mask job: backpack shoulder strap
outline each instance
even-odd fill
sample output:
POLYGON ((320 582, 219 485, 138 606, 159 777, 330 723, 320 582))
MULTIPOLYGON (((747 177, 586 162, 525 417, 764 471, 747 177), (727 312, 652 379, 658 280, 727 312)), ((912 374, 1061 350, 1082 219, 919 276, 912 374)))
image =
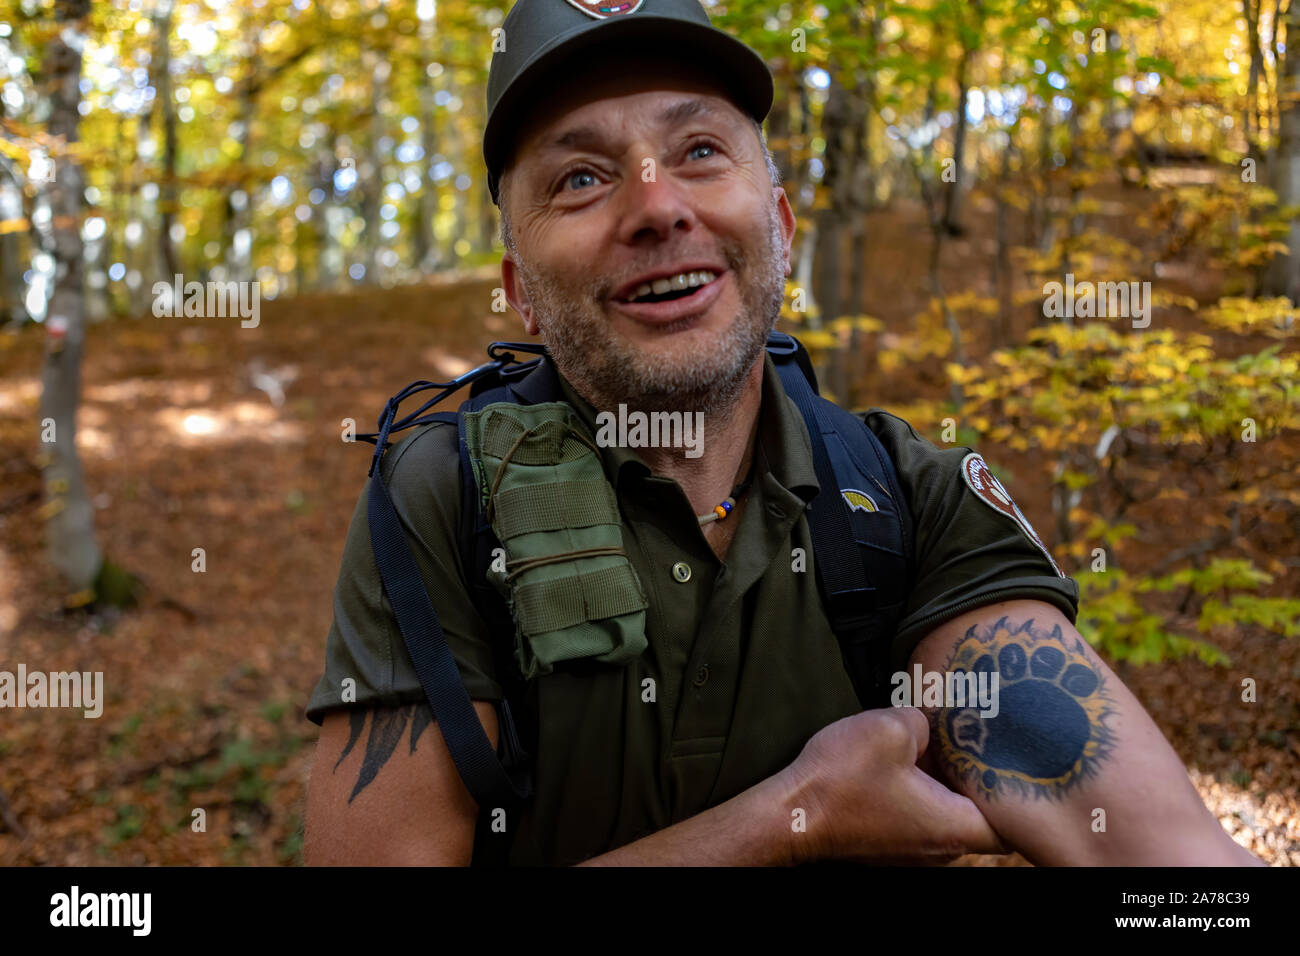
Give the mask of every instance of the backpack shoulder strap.
POLYGON ((802 415, 809 433, 819 491, 807 511, 818 581, 830 622, 839 642, 846 667, 863 707, 883 706, 888 700, 890 646, 908 588, 912 551, 912 519, 889 454, 862 418, 819 396, 799 357, 804 350, 793 337, 773 332, 768 344, 784 387, 802 415))
MULTIPOLYGON (((432 713, 463 781, 481 807, 509 806, 528 796, 528 782, 516 780, 498 758, 471 703, 383 479, 382 468, 375 468, 368 488, 368 515, 371 543, 382 582, 432 713)), ((440 412, 430 420, 454 421, 460 417, 440 412)))
MULTIPOLYGON (((485 514, 471 462, 464 415, 497 402, 537 404, 558 400, 561 394, 557 374, 549 356, 480 383, 487 387, 473 388, 469 399, 462 404, 456 416, 462 487, 460 542, 463 565, 472 600, 492 635, 491 648, 498 683, 504 695, 498 710, 498 726, 507 765, 527 784, 527 797, 532 795, 531 755, 537 753, 538 729, 529 717, 527 683, 513 654, 514 620, 505 601, 488 580, 487 572, 501 544, 485 514)), ((486 807, 480 803, 472 860, 474 867, 506 867, 517 830, 515 814, 507 813, 504 832, 492 829, 492 821, 486 807)))
MULTIPOLYGON (((428 703, 461 778, 481 809, 475 840, 475 863, 504 864, 510 840, 485 840, 492 808, 514 808, 532 795, 532 780, 510 707, 511 699, 519 703, 518 686, 512 682, 511 661, 497 662, 505 697, 498 709, 501 758, 492 747, 466 691, 383 478, 381 463, 390 433, 437 421, 457 425, 465 494, 460 538, 467 576, 473 583, 480 553, 491 559, 491 528, 481 535, 477 520, 477 495, 464 449, 462 413, 437 412, 421 417, 428 409, 468 383, 472 385, 469 405, 503 400, 536 402, 560 388, 547 359, 517 365, 510 349, 536 352, 536 348, 521 343, 492 343, 489 362, 449 382, 414 382, 388 401, 375 433, 356 436, 377 446, 371 461, 367 506, 371 544, 382 583, 428 703), (399 419, 397 409, 403 399, 433 389, 443 390, 415 412, 399 419)), ((508 613, 495 593, 480 605, 493 627, 492 610, 508 613)))
POLYGON ((502 702, 500 739, 506 762, 498 758, 471 703, 386 486, 381 465, 391 432, 437 421, 456 424, 460 433, 461 414, 439 412, 420 417, 426 410, 466 384, 473 384, 471 395, 488 381, 522 381, 512 355, 488 350, 494 360, 448 383, 415 382, 389 400, 379 420, 377 433, 356 436, 375 444, 367 496, 367 512, 372 549, 382 582, 426 698, 462 780, 481 808, 514 806, 531 795, 531 781, 524 771, 508 703, 502 702), (416 393, 436 388, 444 391, 411 414, 399 419, 396 411, 402 400, 416 393))

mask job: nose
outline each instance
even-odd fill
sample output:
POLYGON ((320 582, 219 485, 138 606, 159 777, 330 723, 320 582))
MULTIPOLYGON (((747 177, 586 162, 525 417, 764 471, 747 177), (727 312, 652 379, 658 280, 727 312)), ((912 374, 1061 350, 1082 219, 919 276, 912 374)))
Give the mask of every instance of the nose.
POLYGON ((626 245, 652 245, 670 238, 675 230, 690 231, 696 227, 697 219, 683 185, 653 162, 642 161, 631 170, 619 192, 619 240, 626 245))

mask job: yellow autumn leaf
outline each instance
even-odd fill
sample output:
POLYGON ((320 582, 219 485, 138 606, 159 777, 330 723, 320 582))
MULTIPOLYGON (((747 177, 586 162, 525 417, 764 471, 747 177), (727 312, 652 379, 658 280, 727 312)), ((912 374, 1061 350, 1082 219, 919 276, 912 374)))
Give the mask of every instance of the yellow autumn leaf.
POLYGON ((0 137, 0 152, 9 157, 25 164, 29 159, 29 154, 23 147, 3 137, 0 137))

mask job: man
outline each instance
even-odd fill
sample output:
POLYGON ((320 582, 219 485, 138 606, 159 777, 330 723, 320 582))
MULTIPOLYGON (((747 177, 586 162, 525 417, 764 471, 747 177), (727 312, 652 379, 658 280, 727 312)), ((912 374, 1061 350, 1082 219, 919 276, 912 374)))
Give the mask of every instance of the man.
MULTIPOLYGON (((892 651, 897 670, 970 676, 983 709, 922 695, 926 680, 895 703, 937 705, 861 710, 811 575, 790 556, 811 551, 806 509, 818 494, 807 431, 763 350, 781 304, 796 223, 758 126, 771 104, 771 78, 755 53, 713 28, 694 0, 643 0, 605 6, 584 0, 519 0, 504 24, 505 51, 493 57, 485 154, 506 237, 502 284, 529 334, 542 337, 561 375, 564 398, 594 435, 602 410, 702 412, 706 438, 698 458, 674 448, 600 448, 602 467, 617 497, 625 549, 646 593, 645 650, 627 665, 560 668, 537 678, 536 794, 520 822, 509 861, 519 864, 784 864, 810 861, 941 862, 967 852, 1019 851, 1036 864, 1242 864, 1257 861, 1229 839, 1200 801, 1176 755, 1139 704, 1073 628, 1078 594, 980 458, 968 449, 938 450, 899 419, 874 409, 865 420, 892 457, 914 521, 915 569, 892 651)), ((363 501, 353 519, 336 594, 325 671, 307 713, 323 725, 310 787, 305 850, 308 863, 469 864, 478 809, 437 731, 376 572, 363 501)), ((384 475, 473 705, 495 746, 500 688, 489 630, 473 601, 457 542, 462 501, 455 427, 440 423, 421 429, 385 456, 384 475)))

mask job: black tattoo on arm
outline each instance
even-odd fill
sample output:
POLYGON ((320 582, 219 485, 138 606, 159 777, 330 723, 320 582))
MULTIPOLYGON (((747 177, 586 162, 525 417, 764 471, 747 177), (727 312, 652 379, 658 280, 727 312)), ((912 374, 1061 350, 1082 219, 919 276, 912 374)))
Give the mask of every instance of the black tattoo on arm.
POLYGON ((1078 637, 1067 639, 1056 625, 1049 630, 1029 619, 1017 623, 1004 617, 990 627, 972 627, 955 645, 946 669, 950 675, 984 675, 989 684, 997 675, 997 716, 984 716, 972 707, 946 707, 929 713, 941 757, 954 779, 974 784, 987 800, 1003 794, 1061 799, 1081 782, 1095 775, 1111 754, 1116 739, 1106 720, 1114 713, 1112 697, 1078 637))
POLYGON ((349 754, 360 737, 369 714, 370 718, 370 730, 357 782, 349 798, 349 804, 373 780, 395 751, 409 723, 411 727, 409 753, 415 753, 418 739, 433 720, 431 710, 427 703, 393 707, 379 707, 368 710, 354 710, 349 712, 350 726, 349 738, 335 766, 335 771, 349 754))

